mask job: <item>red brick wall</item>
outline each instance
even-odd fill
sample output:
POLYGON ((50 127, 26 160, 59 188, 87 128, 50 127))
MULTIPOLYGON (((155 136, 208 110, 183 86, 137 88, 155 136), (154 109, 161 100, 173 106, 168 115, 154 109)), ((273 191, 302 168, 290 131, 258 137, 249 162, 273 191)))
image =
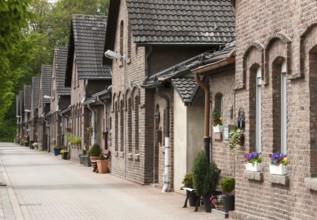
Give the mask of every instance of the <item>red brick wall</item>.
MULTIPOLYGON (((252 114, 250 110, 250 90, 249 79, 251 66, 257 63, 262 69, 262 147, 264 159, 263 164, 263 181, 250 180, 244 177, 244 168, 242 163, 236 163, 236 204, 235 219, 316 219, 317 195, 315 191, 310 190, 305 187, 304 179, 314 175, 317 160, 311 143, 315 143, 316 124, 312 117, 317 113, 310 113, 316 103, 313 98, 317 96, 309 91, 310 72, 308 52, 317 42, 316 37, 311 34, 303 34, 311 25, 317 22, 317 2, 312 0, 276 1, 263 0, 255 1, 240 0, 236 2, 236 69, 235 82, 236 86, 235 113, 239 107, 244 107, 246 115, 246 127, 245 134, 246 138, 245 149, 240 149, 237 162, 242 161, 244 154, 254 147, 254 137, 251 124, 252 114), (284 59, 287 63, 287 139, 289 163, 288 170, 289 186, 269 182, 269 155, 276 146, 277 133, 274 127, 277 119, 273 107, 274 99, 278 85, 275 71, 279 71, 273 64, 284 59), (252 45, 257 46, 251 50, 252 45)), ((311 31, 316 32, 313 27, 311 31)))

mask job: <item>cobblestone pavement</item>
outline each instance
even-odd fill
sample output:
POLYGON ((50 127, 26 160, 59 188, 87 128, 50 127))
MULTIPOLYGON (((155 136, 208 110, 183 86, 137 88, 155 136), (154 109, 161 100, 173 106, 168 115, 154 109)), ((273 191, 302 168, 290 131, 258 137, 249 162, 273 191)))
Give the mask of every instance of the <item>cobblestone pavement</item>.
POLYGON ((109 174, 99 174, 93 173, 91 168, 85 167, 71 161, 67 161, 46 152, 42 152, 23 147, 10 143, 0 143, 0 182, 6 183, 6 186, 0 186, 0 219, 27 219, 42 220, 56 219, 60 220, 77 219, 110 219, 119 220, 124 219, 135 220, 162 220, 211 219, 216 220, 224 218, 212 213, 206 213, 200 209, 199 212, 194 213, 192 208, 182 208, 186 196, 175 193, 161 193, 160 190, 150 186, 141 186, 121 179, 109 174))

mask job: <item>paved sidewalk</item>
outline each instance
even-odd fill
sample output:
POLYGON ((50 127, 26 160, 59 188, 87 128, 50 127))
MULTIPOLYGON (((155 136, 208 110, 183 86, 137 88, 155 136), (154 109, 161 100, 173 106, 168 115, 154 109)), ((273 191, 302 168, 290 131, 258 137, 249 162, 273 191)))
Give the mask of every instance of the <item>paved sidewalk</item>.
POLYGON ((186 196, 175 193, 162 193, 157 189, 150 186, 142 186, 120 179, 109 174, 99 174, 93 173, 91 169, 70 161, 66 161, 47 153, 33 150, 10 143, 0 143, 0 182, 4 180, 7 186, 0 186, 0 194, 1 198, 0 209, 0 219, 29 219, 40 220, 59 219, 57 220, 80 219, 86 220, 93 219, 122 220, 126 219, 133 220, 165 220, 208 219, 219 220, 223 218, 211 213, 206 213, 201 210, 198 212, 194 213, 192 208, 182 208, 186 196))

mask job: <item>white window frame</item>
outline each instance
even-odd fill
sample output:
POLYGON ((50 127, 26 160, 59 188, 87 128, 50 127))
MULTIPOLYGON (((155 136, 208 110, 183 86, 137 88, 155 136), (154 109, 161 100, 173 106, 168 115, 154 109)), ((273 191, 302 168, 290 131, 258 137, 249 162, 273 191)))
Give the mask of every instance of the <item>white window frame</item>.
POLYGON ((261 107, 262 99, 261 94, 261 90, 262 74, 260 66, 257 70, 256 75, 256 151, 258 152, 262 152, 262 131, 262 127, 261 114, 262 116, 261 107))
POLYGON ((280 87, 281 99, 281 123, 281 152, 285 154, 287 153, 287 73, 286 75, 287 70, 286 66, 286 62, 285 60, 282 64, 281 73, 281 83, 280 87))

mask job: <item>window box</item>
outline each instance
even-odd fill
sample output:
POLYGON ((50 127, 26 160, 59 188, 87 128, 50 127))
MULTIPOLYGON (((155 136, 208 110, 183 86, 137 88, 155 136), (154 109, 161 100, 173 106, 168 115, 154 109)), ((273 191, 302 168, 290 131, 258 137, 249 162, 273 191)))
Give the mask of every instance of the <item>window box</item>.
POLYGON ((260 172, 262 168, 262 164, 260 163, 254 162, 256 163, 247 163, 246 162, 245 167, 247 171, 251 171, 260 172))
POLYGON ((222 131, 222 126, 220 125, 215 125, 217 126, 213 126, 213 132, 218 133, 222 131))
POLYGON ((277 165, 275 165, 269 164, 270 172, 270 174, 281 175, 286 175, 287 171, 287 169, 286 165, 281 164, 277 165))

